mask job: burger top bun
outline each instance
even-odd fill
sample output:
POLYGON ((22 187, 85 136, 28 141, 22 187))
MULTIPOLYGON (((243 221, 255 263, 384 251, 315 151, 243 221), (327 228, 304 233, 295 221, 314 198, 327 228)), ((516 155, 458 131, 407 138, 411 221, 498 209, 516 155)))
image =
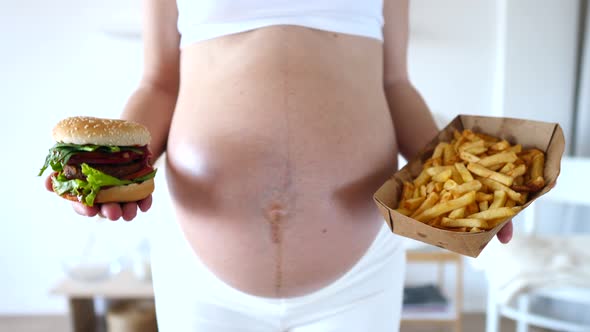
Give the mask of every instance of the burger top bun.
POLYGON ((111 146, 130 146, 137 145, 141 146, 146 145, 150 142, 150 134, 146 127, 138 123, 124 120, 96 118, 96 117, 79 116, 64 119, 57 123, 52 132, 52 136, 57 142, 82 145, 89 144, 111 146))

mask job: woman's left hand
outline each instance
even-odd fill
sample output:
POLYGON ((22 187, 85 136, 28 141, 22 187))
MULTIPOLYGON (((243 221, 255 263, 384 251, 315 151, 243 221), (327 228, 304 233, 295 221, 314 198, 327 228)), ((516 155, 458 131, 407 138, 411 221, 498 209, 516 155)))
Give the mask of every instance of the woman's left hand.
POLYGON ((501 243, 506 244, 512 239, 513 231, 513 225, 512 221, 509 221, 497 234, 498 239, 501 243))

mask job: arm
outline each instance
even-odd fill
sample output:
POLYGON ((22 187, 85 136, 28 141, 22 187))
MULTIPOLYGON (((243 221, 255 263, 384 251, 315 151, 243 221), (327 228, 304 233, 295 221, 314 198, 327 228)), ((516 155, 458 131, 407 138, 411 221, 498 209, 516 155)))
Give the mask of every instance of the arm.
MULTIPOLYGON (((121 118, 138 122, 146 126, 151 134, 150 148, 156 161, 165 151, 170 124, 175 107, 179 88, 179 71, 180 53, 179 49, 180 37, 176 27, 178 14, 175 0, 143 0, 144 72, 138 88, 131 96, 122 113, 121 118)), ((95 208, 74 204, 74 209, 81 214, 91 216, 99 213, 112 220, 116 220, 122 217, 126 220, 132 220, 136 216, 138 206, 141 211, 147 211, 151 206, 152 197, 149 197, 136 203, 127 203, 123 204, 109 203, 95 208)))
POLYGON ((152 136, 150 147, 156 161, 165 150, 168 133, 177 98, 179 87, 179 70, 180 54, 179 49, 180 37, 176 27, 178 14, 175 0, 143 0, 144 72, 138 88, 131 96, 120 118, 140 122, 148 128, 152 136))
MULTIPOLYGON (((138 88, 131 96, 120 118, 138 122, 146 126, 150 132, 152 137, 150 148, 156 160, 162 155, 165 149, 170 124, 175 106, 179 88, 179 34, 176 28, 177 14, 176 2, 172 0, 143 0, 144 24, 143 28, 144 38, 144 72, 138 88)), ((102 204, 98 206, 89 207, 77 202, 72 203, 74 211, 82 215, 91 217, 99 214, 111 220, 116 220, 122 217, 126 220, 132 220, 137 214, 138 206, 141 211, 147 211, 151 206, 152 198, 150 196, 138 202, 121 204, 113 203, 102 204)), ((50 176, 45 183, 47 189, 52 190, 50 176)))
POLYGON ((384 31, 384 89, 396 131, 396 136, 402 156, 407 160, 412 159, 439 131, 425 102, 410 81, 407 69, 407 56, 409 9, 408 0, 384 0, 384 16, 385 20, 384 31))
MULTIPOLYGON (((410 160, 437 134, 438 130, 428 106, 409 80, 407 68, 407 54, 409 15, 409 7, 408 0, 384 0, 384 17, 385 21, 384 32, 384 89, 396 132, 396 137, 400 147, 400 151, 406 160, 410 160)), ((511 221, 496 235, 501 242, 506 243, 511 240, 513 229, 511 221)))

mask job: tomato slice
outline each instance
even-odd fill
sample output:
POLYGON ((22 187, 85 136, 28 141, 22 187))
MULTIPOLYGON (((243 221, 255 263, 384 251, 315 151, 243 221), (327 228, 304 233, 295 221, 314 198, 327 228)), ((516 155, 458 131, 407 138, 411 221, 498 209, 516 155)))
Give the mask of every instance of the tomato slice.
POLYGON ((147 164, 144 168, 134 173, 128 175, 123 178, 126 180, 130 180, 132 179, 141 177, 146 175, 153 171, 153 167, 148 165, 147 164))

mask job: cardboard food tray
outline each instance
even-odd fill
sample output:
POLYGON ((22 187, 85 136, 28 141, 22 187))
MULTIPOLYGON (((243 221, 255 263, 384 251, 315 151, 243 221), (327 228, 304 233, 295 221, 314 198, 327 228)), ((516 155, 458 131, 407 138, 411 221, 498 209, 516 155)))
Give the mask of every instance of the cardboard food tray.
POLYGON ((565 141, 562 129, 559 124, 511 118, 459 115, 454 119, 419 153, 417 157, 397 172, 377 190, 373 198, 385 220, 393 233, 452 251, 466 256, 477 257, 487 244, 510 219, 508 218, 491 230, 479 233, 463 233, 444 230, 433 227, 401 214, 396 211, 400 199, 404 181, 411 181, 421 172, 423 164, 432 154, 435 147, 441 141, 450 142, 453 138, 453 131, 468 129, 507 140, 512 144, 521 144, 524 149, 537 148, 545 152, 545 163, 544 176, 546 184, 542 190, 530 196, 520 213, 535 200, 548 192, 555 186, 557 178, 560 172, 560 163, 565 147, 565 141))

